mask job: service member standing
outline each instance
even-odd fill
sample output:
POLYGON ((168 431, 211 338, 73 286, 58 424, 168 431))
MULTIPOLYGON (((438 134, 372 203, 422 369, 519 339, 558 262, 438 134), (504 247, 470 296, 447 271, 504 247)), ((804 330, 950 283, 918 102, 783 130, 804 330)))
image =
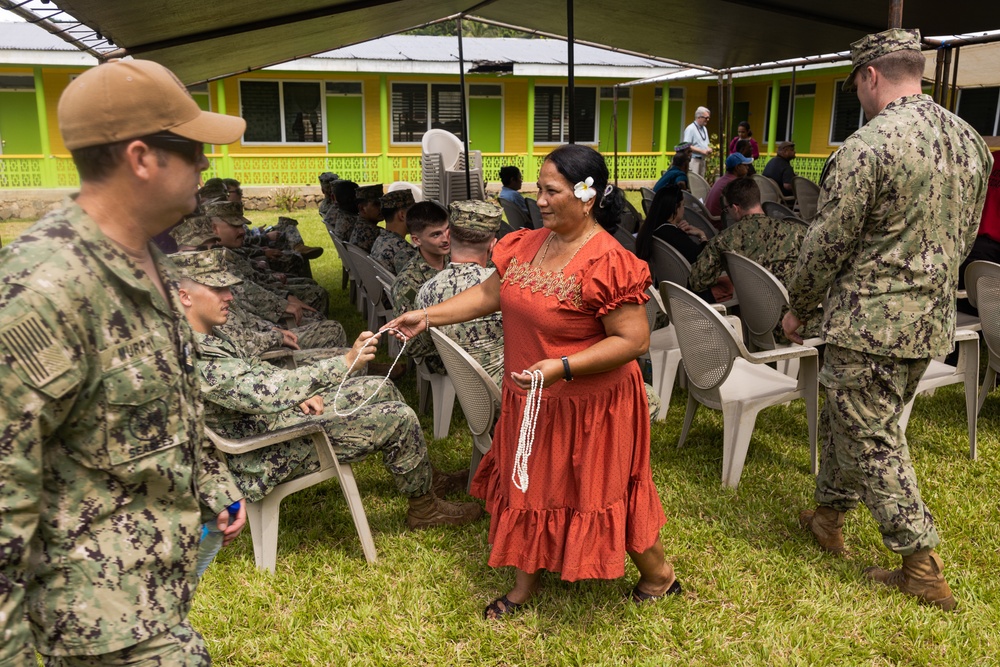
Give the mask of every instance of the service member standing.
POLYGON ((824 336, 827 343, 820 379, 827 393, 821 426, 825 435, 815 495, 817 509, 804 511, 799 519, 826 551, 844 552, 843 515, 863 501, 879 524, 885 546, 902 556, 902 569, 891 571, 875 567, 865 570, 868 577, 948 611, 957 603, 942 573, 942 561, 933 549, 940 543, 932 516, 922 500, 899 418, 931 358, 952 350, 958 268, 974 240, 992 161, 984 140, 969 125, 933 102, 920 88, 924 64, 918 31, 894 29, 868 36, 852 44, 853 71, 845 83, 845 90, 855 89, 869 122, 848 138, 829 161, 822 183, 818 214, 805 239, 789 289, 791 309, 782 323, 787 336, 798 341, 797 328, 824 304, 824 336))
POLYGON ((81 176, 80 194, 63 208, 48 215, 0 253, 0 481, 0 664, 36 665, 34 648, 52 665, 149 663, 202 666, 211 663, 202 639, 186 620, 197 582, 195 567, 201 523, 216 516, 229 541, 238 534, 246 518, 243 510, 231 525, 225 508, 241 497, 224 465, 206 445, 191 330, 184 321, 170 265, 149 241, 195 209, 200 173, 208 167, 202 145, 237 141, 246 125, 242 119, 201 111, 175 75, 156 63, 138 60, 105 63, 80 75, 66 88, 58 107, 59 128, 81 176))

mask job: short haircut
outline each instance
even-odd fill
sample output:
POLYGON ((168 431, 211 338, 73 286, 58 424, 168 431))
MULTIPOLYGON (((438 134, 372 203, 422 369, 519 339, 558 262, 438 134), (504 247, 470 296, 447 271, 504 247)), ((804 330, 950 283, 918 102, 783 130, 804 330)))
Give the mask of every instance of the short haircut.
POLYGON ((518 167, 511 165, 502 167, 499 171, 499 175, 502 185, 509 187, 511 182, 516 178, 520 177, 521 173, 518 167))
POLYGON ((700 117, 706 116, 710 117, 711 113, 709 109, 702 106, 698 106, 695 112, 695 117, 696 119, 700 117))
POLYGON ((388 208, 383 205, 382 210, 383 219, 388 223, 391 222, 400 210, 404 210, 401 208, 388 208))
POLYGON ((222 183, 227 187, 235 187, 239 188, 241 184, 238 180, 231 178, 223 178, 222 183))
POLYGON ((448 222, 449 215, 447 210, 438 203, 431 201, 416 202, 407 212, 407 229, 410 234, 419 233, 423 232, 427 227, 440 225, 448 222))
POLYGON ((356 194, 357 184, 349 180, 340 180, 333 183, 333 190, 337 205, 340 209, 349 213, 358 214, 356 194))
POLYGON ((926 61, 921 52, 914 50, 901 50, 884 55, 871 61, 860 69, 859 74, 865 74, 868 66, 872 67, 891 83, 895 84, 905 81, 918 80, 922 78, 926 61))
POLYGON ((80 177, 83 181, 101 181, 108 177, 124 160, 125 148, 133 140, 126 140, 111 143, 85 147, 72 150, 71 155, 80 177))
POLYGON ((760 190, 756 182, 751 178, 740 178, 732 181, 724 188, 723 195, 725 199, 729 204, 738 206, 744 210, 752 208, 761 204, 761 195, 760 190))
POLYGON ((682 151, 675 154, 672 159, 672 165, 681 169, 686 169, 689 165, 692 157, 686 151, 682 151))
POLYGON ((483 230, 475 230, 457 226, 452 223, 450 226, 450 237, 452 241, 467 246, 487 246, 490 241, 496 237, 495 233, 483 230))

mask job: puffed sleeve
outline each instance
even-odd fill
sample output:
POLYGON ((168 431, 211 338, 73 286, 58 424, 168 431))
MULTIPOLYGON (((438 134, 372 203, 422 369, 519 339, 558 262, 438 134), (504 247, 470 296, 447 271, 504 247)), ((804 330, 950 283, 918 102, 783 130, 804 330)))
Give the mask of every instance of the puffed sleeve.
POLYGON ((628 251, 620 247, 611 247, 586 268, 582 277, 582 296, 584 309, 600 318, 624 304, 644 305, 650 297, 644 291, 652 284, 647 264, 628 251))
POLYGON ((534 256, 525 257, 523 252, 532 232, 543 232, 547 234, 549 230, 532 230, 524 228, 507 234, 495 246, 492 253, 492 261, 496 266, 498 275, 502 278, 506 272, 507 268, 514 257, 518 257, 521 262, 529 262, 534 256))

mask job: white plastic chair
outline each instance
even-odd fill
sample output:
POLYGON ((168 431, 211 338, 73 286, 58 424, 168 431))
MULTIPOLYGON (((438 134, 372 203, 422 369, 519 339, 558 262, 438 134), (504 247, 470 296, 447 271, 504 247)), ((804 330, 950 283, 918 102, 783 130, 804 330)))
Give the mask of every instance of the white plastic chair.
POLYGON ((531 222, 528 216, 512 201, 505 199, 498 199, 508 222, 512 229, 531 228, 531 222))
POLYGON ((784 195, 779 184, 772 179, 761 174, 754 173, 752 177, 759 187, 762 202, 769 201, 777 202, 787 205, 794 205, 794 195, 784 195))
POLYGON ((539 229, 543 226, 541 213, 536 200, 531 198, 526 197, 525 199, 528 209, 532 229, 539 229))
POLYGON ((1000 371, 1000 264, 984 261, 975 261, 970 263, 965 272, 965 284, 970 304, 978 309, 982 331, 988 350, 988 362, 977 404, 977 414, 982 408, 988 395, 995 387, 997 376, 1000 371))
POLYGON ((789 217, 795 217, 794 212, 788 207, 781 203, 773 201, 762 202, 762 209, 766 215, 777 220, 783 220, 789 217))
POLYGON ((913 398, 905 405, 899 421, 900 429, 905 433, 916 397, 920 393, 931 392, 937 388, 960 383, 964 384, 966 403, 967 420, 970 448, 970 458, 974 461, 977 457, 977 419, 978 411, 977 402, 979 389, 978 380, 979 358, 979 336, 977 332, 966 329, 956 329, 955 338, 959 352, 956 367, 933 358, 919 381, 913 398))
POLYGON ((430 332, 433 341, 453 383, 464 414, 472 434, 473 444, 469 477, 470 484, 482 458, 492 445, 492 430, 498 416, 501 402, 501 391, 492 379, 485 371, 461 346, 438 329, 431 327, 430 332))
POLYGON ((648 325, 650 329, 650 342, 648 351, 652 372, 652 385, 654 390, 661 399, 661 407, 655 419, 664 420, 668 411, 673 389, 682 357, 680 348, 677 342, 676 331, 672 324, 657 329, 653 328, 656 317, 659 312, 666 312, 659 292, 651 287, 646 290, 651 299, 645 305, 648 325))
POLYGON ((688 224, 705 232, 707 239, 712 239, 719 233, 714 225, 694 207, 689 207, 685 206, 683 217, 688 224))
POLYGON ((808 418, 808 433, 813 474, 817 471, 817 439, 818 383, 817 349, 799 346, 791 348, 751 353, 746 348, 731 325, 695 294, 675 283, 667 281, 659 285, 671 321, 675 327, 688 381, 688 403, 678 447, 684 444, 699 404, 723 411, 724 429, 722 483, 733 488, 737 487, 743 469, 757 414, 762 409, 800 398, 805 401, 808 418), (797 381, 771 368, 766 364, 793 357, 800 358, 800 372, 797 381))
POLYGON ((613 236, 624 248, 634 254, 636 251, 636 246, 635 237, 625 229, 619 225, 615 229, 613 236))
MULTIPOLYGON (((655 282, 670 281, 687 287, 691 271, 691 265, 683 255, 673 246, 659 238, 653 237, 653 250, 651 266, 655 282)), ((738 298, 734 298, 722 304, 727 309, 739 305, 738 298)))
POLYGON ((334 245, 342 264, 343 284, 347 284, 349 288, 349 301, 355 304, 361 310, 360 301, 361 297, 358 293, 357 284, 358 277, 353 274, 351 261, 346 250, 345 243, 336 237, 331 230, 329 235, 334 245))
POLYGON ((808 179, 800 176, 795 176, 792 183, 795 200, 795 206, 799 212, 799 217, 807 221, 811 221, 816 216, 817 212, 818 199, 820 194, 820 187, 808 179))
POLYGON ((396 181, 386 186, 385 191, 388 192, 410 189, 415 202, 419 202, 424 201, 424 197, 422 189, 419 185, 412 183, 401 181, 396 181))
POLYGON ((464 145, 460 139, 452 133, 441 129, 431 129, 424 133, 422 140, 422 193, 425 198, 439 201, 446 206, 452 201, 470 199, 485 199, 485 191, 482 170, 482 157, 480 151, 469 151, 469 171, 471 192, 466 188, 465 173, 465 156, 464 145))
POLYGON ((713 223, 717 223, 721 220, 721 216, 715 216, 710 213, 704 203, 688 190, 682 190, 682 195, 685 208, 690 208, 696 211, 706 219, 713 223))
POLYGON ((392 318, 392 310, 384 305, 388 302, 383 299, 383 289, 376 276, 375 266, 385 269, 379 265, 363 249, 347 243, 347 249, 358 275, 367 307, 367 331, 377 332, 383 324, 392 318))
POLYGON ((435 439, 446 438, 449 433, 456 392, 449 375, 437 373, 430 371, 423 362, 415 362, 417 375, 418 405, 420 412, 426 413, 428 408, 428 400, 432 400, 433 406, 433 433, 435 439))
POLYGON ((711 188, 710 185, 706 179, 693 171, 689 171, 687 175, 688 181, 688 186, 691 193, 693 195, 700 201, 704 202, 711 188))
POLYGON ((332 478, 337 477, 346 500, 367 561, 373 564, 378 557, 350 463, 339 463, 325 431, 319 423, 305 423, 256 436, 240 439, 225 438, 206 426, 205 432, 218 450, 230 455, 238 455, 293 439, 307 437, 313 441, 320 463, 320 470, 280 484, 260 501, 246 505, 248 523, 251 531, 256 567, 274 572, 276 565, 280 504, 284 498, 296 492, 332 478))

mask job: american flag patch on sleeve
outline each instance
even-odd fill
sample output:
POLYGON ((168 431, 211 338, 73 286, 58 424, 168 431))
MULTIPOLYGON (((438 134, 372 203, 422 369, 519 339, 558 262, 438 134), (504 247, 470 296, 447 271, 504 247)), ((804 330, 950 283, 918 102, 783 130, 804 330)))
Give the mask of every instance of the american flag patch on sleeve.
POLYGON ((23 370, 27 377, 40 388, 71 369, 71 363, 67 349, 55 339, 50 329, 36 313, 31 312, 0 331, 0 340, 23 370))

